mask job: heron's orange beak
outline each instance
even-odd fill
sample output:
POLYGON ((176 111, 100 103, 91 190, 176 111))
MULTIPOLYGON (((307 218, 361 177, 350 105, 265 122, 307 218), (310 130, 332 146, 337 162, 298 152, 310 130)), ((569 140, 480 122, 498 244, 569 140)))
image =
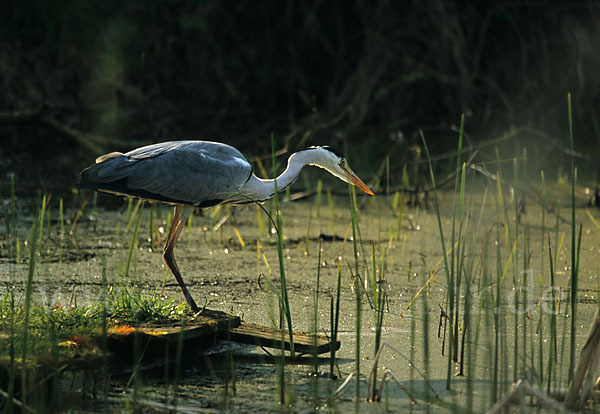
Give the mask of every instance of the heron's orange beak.
POLYGON ((366 193, 370 195, 374 195, 373 191, 348 167, 344 168, 347 177, 351 182, 352 184, 360 189, 366 193))

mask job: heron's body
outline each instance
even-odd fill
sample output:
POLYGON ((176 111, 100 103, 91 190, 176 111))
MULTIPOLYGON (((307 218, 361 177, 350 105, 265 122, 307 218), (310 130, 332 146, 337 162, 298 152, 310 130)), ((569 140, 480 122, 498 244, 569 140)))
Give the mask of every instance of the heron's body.
POLYGON ((192 310, 197 312, 198 308, 186 288, 176 264, 173 251, 177 239, 187 219, 196 207, 207 207, 223 203, 248 203, 254 201, 264 201, 293 183, 305 165, 315 165, 325 169, 342 180, 352 183, 368 193, 373 193, 347 166, 344 158, 328 147, 312 147, 295 153, 290 156, 287 169, 274 180, 262 179, 255 176, 251 165, 237 149, 226 144, 207 141, 173 141, 146 146, 124 153, 115 152, 99 157, 95 164, 82 171, 77 187, 161 202, 175 205, 173 224, 164 249, 165 261, 176 277, 192 310))
POLYGON ((173 141, 139 148, 124 154, 112 153, 99 158, 100 162, 83 171, 81 177, 82 188, 92 188, 101 191, 174 204, 188 204, 198 207, 207 207, 228 201, 252 177, 252 167, 238 150, 226 144, 204 141, 173 141))

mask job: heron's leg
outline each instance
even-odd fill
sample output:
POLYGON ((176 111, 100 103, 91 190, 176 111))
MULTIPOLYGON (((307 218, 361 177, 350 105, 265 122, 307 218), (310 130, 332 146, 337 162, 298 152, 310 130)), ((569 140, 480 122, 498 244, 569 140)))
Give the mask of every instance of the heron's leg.
POLYGON ((200 310, 193 299, 186 286, 183 280, 180 272, 175 261, 174 250, 177 240, 188 218, 194 210, 194 207, 189 205, 177 204, 174 210, 174 215, 170 230, 164 249, 163 255, 165 262, 174 275, 182 290, 187 302, 194 313, 200 310))

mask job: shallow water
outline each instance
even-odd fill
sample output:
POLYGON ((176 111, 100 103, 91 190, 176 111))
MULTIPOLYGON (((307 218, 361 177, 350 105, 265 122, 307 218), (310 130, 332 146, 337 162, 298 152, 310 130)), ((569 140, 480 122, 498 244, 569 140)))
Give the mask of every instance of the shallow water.
MULTIPOLYGON (((547 369, 551 295, 547 246, 548 228, 554 256, 556 240, 565 239, 556 260, 556 305, 560 305, 557 324, 559 341, 569 337, 570 211, 569 189, 556 187, 547 198, 550 206, 562 205, 556 233, 557 214, 547 212, 545 236, 542 240, 541 203, 534 190, 526 194, 525 212, 520 216, 518 248, 509 263, 517 228, 514 203, 497 209, 494 195, 481 188, 466 195, 465 263, 485 264, 486 272, 476 271, 470 285, 474 304, 466 371, 473 381, 473 407, 478 412, 490 407, 495 323, 492 307, 481 307, 491 293, 495 294, 498 269, 507 271, 500 292, 500 361, 498 367, 501 395, 514 379, 514 344, 518 345, 516 377, 539 377, 540 344, 542 340, 542 371, 547 369), (480 256, 484 240, 488 240, 487 258, 480 256), (520 292, 518 313, 514 313, 516 292, 520 292), (498 245, 501 261, 495 259, 498 245)), ((357 199, 360 205, 359 268, 370 292, 372 247, 379 273, 384 254, 387 301, 381 339, 411 359, 420 371, 428 371, 427 378, 440 398, 427 403, 425 382, 403 357, 388 348, 379 362, 379 376, 389 368, 415 394, 416 404, 391 380, 387 387, 390 411, 467 407, 467 377, 457 377, 458 363, 451 366, 451 389, 446 391, 447 357, 442 355, 443 337, 438 337, 441 306, 445 311, 446 282, 437 217, 432 206, 406 207, 399 233, 391 195, 357 199), (408 305, 430 277, 430 282, 409 310, 408 305)), ((329 361, 323 360, 317 376, 310 363, 285 365, 285 392, 289 407, 295 411, 325 409, 344 412, 355 408, 353 378, 337 400, 327 399, 355 369, 356 347, 356 290, 352 277, 355 267, 348 199, 336 198, 333 210, 324 201, 318 210, 314 201, 282 202, 285 267, 294 331, 310 331, 312 326, 320 234, 339 237, 321 243, 318 330, 330 335, 330 300, 335 294, 339 260, 342 272, 341 305, 337 369, 341 378, 333 382, 322 374, 329 370, 329 361)), ((72 233, 61 238, 55 205, 51 205, 54 222, 40 247, 34 278, 35 300, 50 306, 56 303, 87 304, 101 297, 104 274, 109 284, 135 283, 148 294, 155 292, 183 301, 179 288, 163 263, 161 242, 166 236, 168 206, 145 208, 128 277, 123 276, 132 236, 124 206, 120 212, 88 206, 76 225, 65 224, 72 233), (150 243, 150 210, 155 230, 150 243)), ((241 315, 244 320, 271 326, 277 297, 266 290, 264 278, 272 274, 276 287, 279 271, 276 244, 266 215, 254 205, 208 210, 196 216, 180 237, 175 254, 184 278, 198 304, 241 315), (261 229, 258 213, 265 224, 261 229)), ((279 366, 259 348, 230 346, 217 356, 193 356, 182 365, 178 381, 166 380, 163 367, 145 371, 133 382, 128 374, 111 379, 108 398, 101 398, 92 404, 93 409, 117 409, 133 399, 148 411, 169 409, 255 412, 278 408, 279 366), (232 349, 233 369, 228 358, 232 349)), ((597 303, 598 276, 596 263, 600 254, 600 231, 589 217, 600 217, 598 210, 587 208, 585 188, 577 189, 577 222, 583 224, 579 277, 577 349, 584 343, 597 303)), ((385 412, 386 403, 365 403, 367 376, 374 363, 375 315, 363 291, 360 343, 360 411, 385 412)), ((0 259, 0 286, 10 286, 21 300, 27 276, 27 246, 23 246, 18 264, 4 253, 0 259)), ((454 194, 440 193, 442 226, 449 250, 454 194)), ((566 341, 553 375, 566 385, 569 345, 566 341)), ((25 214, 19 215, 19 239, 25 239, 34 219, 25 214)), ((460 310, 460 336, 464 321, 460 310)), ((460 294, 464 301, 465 280, 460 294)))

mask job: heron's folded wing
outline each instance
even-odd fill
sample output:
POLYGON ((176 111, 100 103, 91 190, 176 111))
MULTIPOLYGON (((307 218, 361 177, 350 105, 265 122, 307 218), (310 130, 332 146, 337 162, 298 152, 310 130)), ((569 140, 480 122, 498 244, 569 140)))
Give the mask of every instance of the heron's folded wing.
POLYGON ((97 182, 97 189, 162 201, 193 204, 203 206, 216 204, 226 199, 248 180, 252 172, 252 168, 239 151, 228 145, 203 141, 179 141, 148 146, 129 152, 118 158, 113 158, 89 168, 89 179, 97 182))

